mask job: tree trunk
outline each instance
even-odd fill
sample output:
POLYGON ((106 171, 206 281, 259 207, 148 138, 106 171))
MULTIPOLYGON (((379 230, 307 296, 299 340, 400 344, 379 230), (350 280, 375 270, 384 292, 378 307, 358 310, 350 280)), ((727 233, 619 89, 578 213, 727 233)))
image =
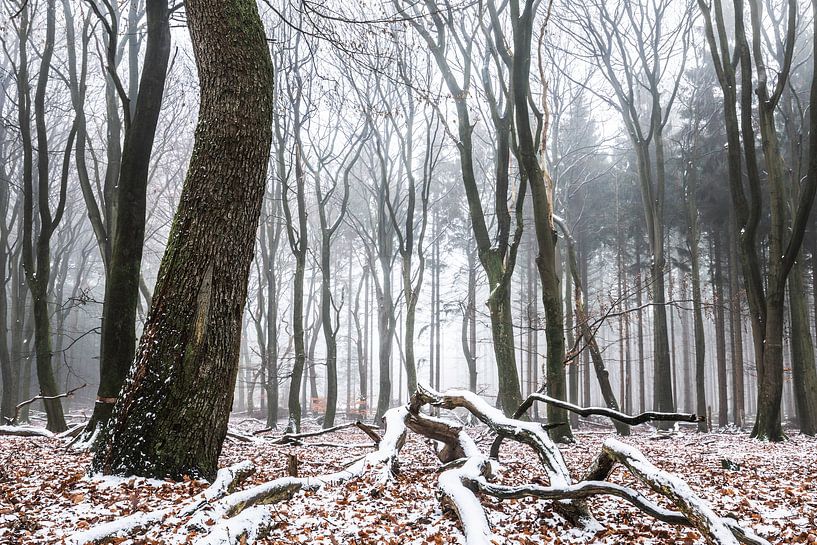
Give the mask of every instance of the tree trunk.
MULTIPOLYGON (((569 264, 564 269, 565 300, 564 307, 565 325, 567 348, 570 350, 574 350, 576 342, 574 330, 574 315, 572 269, 569 264)), ((577 354, 569 356, 568 367, 568 398, 569 402, 575 405, 579 405, 579 379, 578 366, 579 360, 577 354)), ((572 412, 569 415, 571 427, 577 428, 579 423, 577 414, 572 412)))
MULTIPOLYGON (((47 289, 51 272, 51 260, 50 241, 64 211, 67 176, 67 156, 65 161, 57 211, 52 219, 49 200, 50 162, 45 105, 47 88, 53 55, 56 20, 55 0, 49 0, 46 4, 46 33, 41 58, 34 101, 34 111, 37 140, 37 169, 38 187, 36 193, 38 203, 39 231, 36 236, 36 244, 32 244, 35 229, 33 216, 35 192, 33 186, 32 140, 29 108, 19 108, 20 131, 23 140, 24 156, 23 177, 24 205, 23 264, 29 289, 32 295, 37 376, 41 395, 55 397, 58 393, 52 365, 53 354, 52 347, 50 315, 47 298, 47 289)), ((24 6, 21 16, 20 37, 20 59, 18 77, 18 96, 21 103, 29 100, 29 87, 27 71, 27 45, 23 42, 28 40, 28 7, 24 6)), ((67 429, 60 399, 47 399, 43 402, 47 416, 47 429, 53 432, 60 432, 67 429)), ((69 156, 76 130, 75 124, 71 130, 68 143, 69 156)))
POLYGON ((467 251, 468 283, 466 304, 463 310, 462 331, 461 339, 463 352, 468 369, 469 381, 469 391, 476 392, 477 385, 476 331, 476 257, 474 248, 469 247, 467 251))
POLYGON ((334 426, 337 403, 338 388, 337 379, 337 349, 336 330, 333 325, 332 318, 331 269, 330 263, 331 241, 331 235, 326 226, 325 216, 322 220, 321 252, 320 256, 322 277, 321 282, 321 321, 326 350, 326 407, 323 425, 324 429, 334 426))
POLYGON ((730 211, 729 271, 730 301, 730 326, 732 349, 733 391, 733 421, 737 427, 742 427, 745 421, 744 349, 743 351, 742 313, 741 294, 738 278, 737 237, 735 231, 733 212, 730 211))
POLYGON ((100 380, 94 412, 85 433, 92 434, 96 426, 106 425, 134 357, 136 342, 136 311, 139 298, 139 286, 145 234, 147 188, 151 154, 163 97, 171 42, 168 5, 165 0, 146 0, 147 28, 147 44, 138 95, 135 102, 135 115, 125 136, 116 194, 116 214, 112 234, 113 240, 110 263, 106 280, 100 346, 100 380))
MULTIPOLYGON (((0 417, 13 418, 18 399, 17 394, 19 387, 19 360, 12 360, 12 355, 9 351, 9 334, 12 329, 8 324, 9 308, 9 282, 13 277, 11 269, 13 262, 11 252, 7 251, 10 231, 10 226, 6 223, 11 207, 11 195, 9 190, 10 186, 6 183, 0 183, 0 249, 0 275, 3 279, 0 289, 0 378, 2 378, 2 401, 0 405, 0 417)), ((0 124, 0 180, 9 180, 6 168, 7 155, 6 142, 7 137, 5 124, 0 124)), ((4 111, 6 93, 0 95, 0 111, 4 111)))
POLYGON ((726 302, 724 296, 721 251, 721 239, 716 232, 712 237, 710 258, 712 262, 712 285, 714 297, 714 305, 716 341, 717 382, 718 394, 718 427, 725 427, 728 423, 728 402, 725 327, 725 308, 726 302))
MULTIPOLYGON (((530 186, 538 251, 536 263, 541 283, 541 294, 546 321, 547 355, 546 369, 548 396, 563 400, 567 398, 564 358, 565 354, 564 323, 556 246, 557 236, 553 219, 553 206, 554 190, 553 181, 537 157, 536 143, 532 129, 528 103, 530 92, 530 53, 535 11, 532 2, 526 2, 523 11, 514 15, 518 8, 512 4, 513 34, 514 51, 511 74, 518 144, 516 150, 521 169, 528 179, 530 186)), ((565 425, 549 429, 553 441, 573 441, 573 436, 570 427, 567 411, 548 404, 547 415, 549 423, 564 423, 565 425)))
POLYGON ((288 190, 286 185, 283 192, 283 199, 290 245, 295 256, 295 269, 293 279, 292 302, 292 320, 295 356, 291 373, 288 397, 288 416, 287 432, 299 433, 302 413, 301 402, 299 398, 306 362, 303 300, 304 296, 304 281, 307 247, 307 224, 303 174, 300 153, 300 146, 296 145, 296 157, 295 157, 297 208, 299 231, 295 234, 287 197, 288 190))
POLYGON ((638 308, 637 315, 638 358, 639 388, 639 412, 644 412, 646 408, 646 385, 644 359, 644 324, 642 307, 643 305, 643 295, 642 290, 644 289, 641 259, 641 241, 639 237, 636 247, 636 286, 637 299, 636 303, 638 308))
MULTIPOLYGON (((575 304, 576 316, 582 337, 591 356, 603 398, 607 407, 614 411, 620 411, 613 388, 609 380, 609 374, 604 364, 602 355, 595 337, 595 333, 591 328, 587 317, 582 294, 582 284, 580 279, 574 244, 565 224, 560 220, 559 224, 564 233, 568 251, 568 262, 575 286, 575 304)), ((630 427, 618 421, 613 421, 614 425, 619 435, 625 436, 630 434, 630 427)))
POLYGON ((792 352, 792 382, 796 407, 800 430, 805 435, 817 435, 817 372, 811 335, 803 276, 803 268, 798 260, 793 266, 788 278, 789 302, 792 332, 791 336, 792 352))
POLYGON ((187 0, 187 19, 199 74, 201 106, 192 156, 137 355, 122 393, 115 406, 108 439, 95 453, 93 467, 107 474, 129 474, 180 479, 185 475, 214 479, 232 402, 238 366, 241 330, 248 276, 263 197, 272 133, 273 86, 271 61, 264 32, 255 3, 248 0, 187 0))

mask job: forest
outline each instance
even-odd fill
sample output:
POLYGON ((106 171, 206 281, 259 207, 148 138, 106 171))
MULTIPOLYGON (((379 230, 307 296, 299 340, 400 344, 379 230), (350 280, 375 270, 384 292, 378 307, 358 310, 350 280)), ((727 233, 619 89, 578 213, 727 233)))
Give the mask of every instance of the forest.
POLYGON ((817 542, 817 213, 817 73, 817 0, 1 0, 0 22, 0 544, 613 544, 756 545, 817 542))

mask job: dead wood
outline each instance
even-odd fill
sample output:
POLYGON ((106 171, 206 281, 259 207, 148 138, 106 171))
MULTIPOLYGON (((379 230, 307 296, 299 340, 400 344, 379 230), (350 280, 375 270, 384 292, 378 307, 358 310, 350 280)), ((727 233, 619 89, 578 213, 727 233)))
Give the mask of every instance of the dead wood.
POLYGON ((704 420, 705 416, 699 416, 694 414, 682 413, 644 412, 637 415, 628 415, 622 412, 602 407, 591 407, 585 408, 539 393, 531 393, 514 414, 514 418, 518 418, 530 409, 534 402, 538 401, 570 411, 584 417, 601 416, 633 426, 652 421, 699 422, 704 420))

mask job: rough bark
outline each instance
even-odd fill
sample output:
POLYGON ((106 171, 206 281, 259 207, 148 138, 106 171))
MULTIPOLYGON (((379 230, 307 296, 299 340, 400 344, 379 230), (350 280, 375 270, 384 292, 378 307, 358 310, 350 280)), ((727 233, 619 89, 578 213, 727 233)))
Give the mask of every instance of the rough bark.
POLYGON ((200 111, 193 152, 139 348, 124 388, 115 407, 108 440, 96 451, 92 467, 105 473, 180 478, 187 475, 214 479, 227 424, 237 374, 242 320, 249 271, 263 196, 271 140, 272 90, 272 66, 264 32, 255 3, 248 0, 187 1, 187 17, 200 80, 200 111))

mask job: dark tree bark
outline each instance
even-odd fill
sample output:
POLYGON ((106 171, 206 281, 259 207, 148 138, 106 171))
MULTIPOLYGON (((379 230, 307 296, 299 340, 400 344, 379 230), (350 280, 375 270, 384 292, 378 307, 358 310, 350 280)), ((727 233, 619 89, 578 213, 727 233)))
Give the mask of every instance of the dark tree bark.
POLYGON ((295 164, 296 192, 298 223, 296 228, 293 222, 288 200, 289 186, 285 184, 283 191, 283 203, 290 246, 295 257, 295 270, 293 280, 292 303, 292 320, 295 356, 290 379, 288 398, 288 410, 289 414, 287 428, 288 432, 300 433, 300 426, 302 411, 299 395, 305 367, 306 359, 303 303, 304 293, 304 279, 307 250, 308 252, 307 221, 303 169, 301 161, 300 145, 296 144, 295 164))
MULTIPOLYGON (((534 227, 538 249, 536 263, 541 283, 541 294, 546 320, 547 354, 547 392, 552 397, 563 400, 567 398, 567 392, 564 361, 565 350, 564 323, 556 246, 557 237, 553 217, 553 180, 540 163, 537 156, 537 137, 542 140, 546 139, 547 123, 539 126, 541 132, 535 136, 531 126, 531 111, 529 107, 530 83, 530 64, 534 14, 534 0, 527 0, 521 10, 517 0, 510 3, 514 45, 511 66, 511 88, 513 92, 517 138, 516 152, 523 175, 527 177, 530 188, 534 214, 534 227)), ((548 404, 547 411, 548 421, 552 423, 561 422, 566 424, 550 430, 551 438, 557 441, 569 441, 573 438, 566 410, 548 404)), ((495 22, 494 33, 500 32, 495 22)), ((542 110, 547 114, 547 103, 542 110)))
MULTIPOLYGON (((690 250, 692 265, 692 286, 695 358, 696 414, 707 415, 707 410, 705 372, 706 372, 705 339, 702 306, 699 251, 698 246, 699 238, 697 226, 697 210, 693 202, 689 202, 688 214, 695 214, 694 222, 690 222, 687 241, 690 250)), ((698 431, 703 432, 709 431, 707 421, 698 422, 698 431)), ((695 186, 690 182, 687 192, 690 196, 695 193, 695 186)))
POLYGON ((262 201, 272 133, 273 82, 272 66, 265 36, 255 3, 249 0, 187 0, 187 19, 200 79, 200 111, 193 152, 139 348, 122 393, 115 406, 108 439, 96 452, 92 467, 107 474, 131 474, 179 479, 186 475, 214 479, 231 406, 238 367, 241 329, 248 277, 262 201))
POLYGON ((716 357, 718 400, 718 426, 722 427, 728 425, 728 398, 726 352, 725 325, 725 308, 726 302, 724 298, 721 248, 722 243, 718 234, 713 233, 710 255, 711 263, 711 277, 714 296, 714 305, 716 340, 716 357))
MULTIPOLYGON (((774 86, 770 89, 769 71, 764 60, 761 38, 764 21, 763 6, 759 0, 749 0, 751 44, 747 36, 744 2, 735 4, 734 29, 727 30, 720 0, 714 0, 712 7, 703 0, 697 2, 703 15, 708 46, 723 94, 730 190, 735 217, 744 282, 749 305, 758 373, 757 411, 752 436, 762 440, 782 441, 781 406, 784 378, 783 343, 785 290, 787 279, 799 254, 817 186, 817 111, 811 109, 809 115, 810 134, 808 171, 800 190, 796 210, 791 210, 786 198, 787 172, 782 158, 776 118, 779 101, 788 83, 795 43, 798 6, 795 0, 785 2, 786 21, 774 86), (760 222, 764 216, 764 201, 768 202, 769 220, 767 258, 759 254, 757 241, 760 222), (761 176, 761 168, 756 147, 756 125, 760 129, 765 176, 761 176), (740 115, 737 109, 737 67, 733 59, 740 62, 740 115), (768 195, 763 195, 762 178, 767 183, 768 195), (743 183, 744 162, 747 183, 743 183), (756 114, 754 96, 758 97, 756 114), (729 43, 734 36, 734 49, 729 43)), ((817 78, 812 78, 811 99, 817 101, 817 78)), ((817 40, 813 40, 813 51, 817 51, 817 40)), ((817 17, 813 23, 817 29, 817 17)))
MULTIPOLYGON (((487 302, 490 314, 493 347, 498 375, 498 403, 507 415, 512 414, 522 401, 516 360, 510 291, 510 280, 515 266, 517 251, 522 232, 521 211, 526 189, 524 175, 514 202, 509 204, 509 177, 511 130, 513 118, 513 100, 506 100, 503 112, 499 111, 494 100, 491 108, 496 140, 495 151, 493 206, 497 225, 497 236, 492 241, 481 197, 473 144, 473 124, 469 110, 468 89, 471 84, 473 41, 457 34, 461 32, 456 19, 432 0, 425 3, 430 21, 424 21, 419 18, 409 18, 409 23, 422 38, 433 56, 447 88, 455 103, 457 119, 457 146, 471 225, 478 250, 478 257, 487 277, 490 295, 487 302), (454 67, 448 56, 461 55, 464 66, 454 67), (514 209, 517 219, 515 228, 512 233, 510 206, 514 209), (462 74, 462 81, 457 80, 457 74, 462 74)), ((498 31, 499 25, 495 20, 491 26, 498 31)), ((397 0, 392 3, 402 10, 397 0)))
POLYGON ((742 295, 739 286, 738 276, 737 237, 735 231, 733 212, 730 211, 729 269, 730 317, 730 327, 732 351, 733 395, 733 421, 736 426, 743 427, 745 420, 745 395, 743 349, 742 295))
MULTIPOLYGON (((2 378, 2 400, 0 404, 0 417, 12 418, 18 401, 19 377, 19 361, 13 361, 9 348, 9 333, 12 329, 8 323, 9 300, 10 282, 13 276, 11 268, 13 262, 8 244, 11 227, 11 223, 6 221, 12 209, 10 185, 6 183, 0 183, 0 277, 4 278, 0 286, 0 378, 2 378)), ((9 180, 6 168, 8 158, 6 145, 7 133, 6 124, 0 123, 0 180, 9 180)), ((0 111, 4 110, 6 94, 0 94, 0 111)), ((4 85, 9 79, 0 80, 4 85)))
POLYGON ((47 429, 57 433, 67 429, 60 400, 55 397, 58 393, 52 365, 53 354, 50 315, 47 296, 51 270, 51 238, 61 221, 65 209, 70 153, 76 133, 76 121, 71 127, 63 160, 57 207, 53 214, 50 207, 50 152, 46 121, 46 95, 54 49, 56 18, 55 0, 49 0, 46 4, 46 28, 33 105, 37 140, 37 191, 34 190, 33 161, 33 145, 30 118, 30 92, 28 78, 27 42, 29 38, 29 14, 27 5, 23 5, 18 31, 20 55, 17 86, 19 110, 18 114, 19 128, 23 142, 23 191, 24 195, 22 261, 28 287, 32 297, 37 378, 47 417, 47 429), (37 202, 37 223, 34 219, 35 195, 37 202))
MULTIPOLYGON (((620 407, 615 397, 615 393, 609 380, 609 374, 605 366, 602 355, 595 337, 595 332, 591 329, 586 312, 583 299, 582 283, 579 274, 574 242, 563 220, 554 217, 554 221, 562 229, 568 252, 568 263, 575 287, 575 310, 581 337, 590 353, 603 399, 607 407, 614 411, 620 411, 620 407)), ((614 425, 619 435, 625 436, 631 434, 628 426, 618 421, 614 421, 614 425)))
POLYGON ((802 433, 808 435, 817 435, 817 370, 815 366, 814 349, 812 344, 803 276, 803 266, 798 262, 793 266, 788 278, 789 306, 792 331, 791 339, 792 359, 792 383, 799 429, 802 433))
POLYGON ((471 246, 466 250, 467 261, 468 283, 466 303, 463 308, 461 343, 468 370, 469 378, 469 391, 476 392, 477 385, 477 367, 476 344, 476 249, 471 246))
POLYGON ((168 5, 166 0, 146 0, 147 42, 144 63, 133 115, 125 136, 116 194, 116 211, 110 260, 106 282, 101 334, 100 380, 94 412, 85 432, 92 434, 96 426, 106 426, 133 359, 136 343, 136 316, 145 232, 148 178, 151 155, 163 97, 170 49, 170 33, 168 5))

